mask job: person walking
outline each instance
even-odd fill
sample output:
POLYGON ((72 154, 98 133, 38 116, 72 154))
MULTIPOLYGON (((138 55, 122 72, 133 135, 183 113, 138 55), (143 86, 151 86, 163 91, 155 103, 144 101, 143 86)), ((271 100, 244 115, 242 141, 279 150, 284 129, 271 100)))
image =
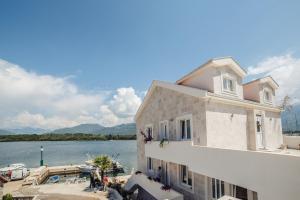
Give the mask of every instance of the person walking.
POLYGON ((90 173, 90 189, 93 189, 95 186, 95 181, 93 169, 90 173))
POLYGON ((104 176, 103 180, 104 186, 104 191, 108 190, 107 189, 107 186, 109 181, 107 176, 104 176))
POLYGON ((161 181, 162 173, 162 169, 160 165, 158 168, 158 169, 156 177, 156 179, 159 183, 161 181))

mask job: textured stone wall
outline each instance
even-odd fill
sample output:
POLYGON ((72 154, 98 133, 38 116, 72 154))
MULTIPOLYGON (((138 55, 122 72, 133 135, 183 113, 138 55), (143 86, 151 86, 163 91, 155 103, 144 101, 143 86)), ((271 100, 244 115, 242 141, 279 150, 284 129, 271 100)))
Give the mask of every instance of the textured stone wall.
MULTIPOLYGON (((193 145, 198 145, 221 148, 244 150, 251 149, 256 149, 255 115, 258 113, 264 115, 264 128, 267 148, 278 148, 282 142, 280 114, 276 113, 252 110, 241 107, 235 106, 209 101, 205 101, 201 99, 173 91, 165 88, 157 87, 154 91, 143 111, 135 123, 137 123, 138 169, 147 174, 147 163, 145 155, 145 150, 144 137, 138 132, 145 131, 146 125, 152 125, 154 140, 159 140, 159 121, 168 121, 169 129, 169 140, 178 140, 180 137, 176 130, 176 118, 186 115, 192 115, 192 137, 193 145)), ((170 173, 170 182, 172 187, 176 190, 184 194, 186 199, 205 199, 207 188, 207 177, 199 174, 194 173, 194 190, 190 191, 181 186, 178 179, 179 177, 177 168, 178 164, 170 163, 169 167, 170 173)), ((153 166, 155 174, 161 164, 160 160, 154 159, 153 166)))
POLYGON ((205 114, 205 102, 197 98, 179 93, 168 89, 157 87, 150 98, 148 103, 139 117, 136 122, 137 124, 138 158, 138 169, 146 173, 146 157, 145 159, 143 136, 139 133, 141 129, 144 131, 146 126, 150 124, 153 126, 153 132, 154 140, 159 140, 159 122, 162 121, 167 120, 169 125, 169 140, 177 140, 179 136, 176 132, 176 118, 184 115, 191 114, 192 118, 193 130, 192 137, 194 144, 201 145, 206 145, 206 137, 205 114))
MULTIPOLYGON (((145 145, 143 141, 143 136, 139 134, 139 130, 144 130, 147 125, 151 124, 153 127, 153 133, 155 141, 159 139, 159 122, 167 119, 169 126, 169 140, 178 140, 179 135, 176 132, 176 118, 185 115, 192 115, 193 132, 192 134, 193 143, 199 145, 206 145, 206 137, 205 114, 205 103, 199 99, 166 89, 160 87, 155 89, 150 100, 139 117, 136 122, 138 131, 137 135, 138 145, 138 169, 147 174, 147 161, 145 155, 145 145)), ((170 182, 174 186, 177 191, 184 193, 186 199, 203 199, 202 196, 206 194, 201 190, 205 187, 202 186, 203 182, 196 174, 194 178, 198 181, 195 185, 195 191, 191 193, 179 187, 177 178, 178 177, 176 164, 169 164, 170 182)), ((160 160, 154 159, 153 160, 154 175, 157 171, 159 165, 160 167, 160 160)))

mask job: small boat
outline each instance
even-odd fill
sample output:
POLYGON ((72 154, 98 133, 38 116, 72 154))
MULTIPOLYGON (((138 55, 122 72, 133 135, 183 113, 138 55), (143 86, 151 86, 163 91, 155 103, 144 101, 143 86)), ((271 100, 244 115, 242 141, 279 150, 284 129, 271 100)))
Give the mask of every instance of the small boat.
POLYGON ((55 183, 59 182, 60 178, 58 175, 56 175, 49 177, 49 181, 48 179, 49 183, 55 183))
POLYGON ((81 173, 90 173, 93 169, 97 169, 93 166, 88 164, 83 164, 85 165, 81 165, 78 167, 81 173))
MULTIPOLYGON (((79 169, 81 173, 91 173, 92 170, 96 170, 97 167, 93 165, 93 160, 89 160, 85 162, 87 164, 81 165, 80 164, 79 169)), ((124 169, 122 165, 118 162, 117 161, 113 161, 112 167, 107 170, 106 172, 110 174, 111 173, 124 173, 124 169)))
POLYGON ((124 169, 122 165, 118 162, 117 161, 113 161, 112 166, 111 168, 107 170, 107 173, 113 173, 111 174, 116 173, 124 173, 124 169))
MULTIPOLYGON (((112 161, 112 167, 106 171, 106 172, 110 174, 117 173, 124 173, 124 169, 122 165, 117 161, 117 159, 120 154, 118 153, 111 155, 112 161)), ((87 154, 89 160, 85 161, 85 163, 84 165, 80 165, 79 168, 80 172, 85 173, 91 173, 92 170, 96 170, 97 167, 95 166, 94 161, 91 155, 87 154)))

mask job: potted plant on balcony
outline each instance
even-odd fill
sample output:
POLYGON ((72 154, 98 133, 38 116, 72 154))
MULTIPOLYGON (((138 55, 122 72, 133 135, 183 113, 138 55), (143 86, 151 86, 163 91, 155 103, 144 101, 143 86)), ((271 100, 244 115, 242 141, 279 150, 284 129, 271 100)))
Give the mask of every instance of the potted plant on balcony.
POLYGON ((172 190, 171 189, 171 186, 169 185, 163 185, 162 187, 161 185, 161 190, 168 191, 172 190))
POLYGON ((165 138, 162 138, 159 145, 162 149, 164 146, 164 145, 169 143, 169 140, 165 138))
POLYGON ((147 142, 151 142, 153 139, 151 135, 147 136, 143 131, 140 131, 141 135, 144 137, 144 141, 145 145, 147 142))

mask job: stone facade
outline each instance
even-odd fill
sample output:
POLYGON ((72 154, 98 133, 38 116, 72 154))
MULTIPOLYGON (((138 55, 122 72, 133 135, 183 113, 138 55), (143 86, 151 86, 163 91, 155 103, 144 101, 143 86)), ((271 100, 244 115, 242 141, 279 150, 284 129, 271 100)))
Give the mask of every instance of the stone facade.
MULTIPOLYGON (((274 149, 279 147, 282 143, 281 121, 279 113, 261 110, 257 110, 240 106, 231 105, 203 98, 199 98, 161 87, 155 87, 147 103, 136 120, 137 127, 138 163, 138 170, 150 174, 147 170, 147 159, 145 156, 145 147, 144 138, 139 131, 145 132, 145 128, 150 125, 153 127, 153 139, 159 142, 159 125, 161 121, 168 121, 169 139, 171 141, 181 140, 178 125, 178 118, 186 115, 191 116, 192 135, 191 140, 191 145, 196 145, 216 148, 242 150, 256 150, 256 118, 257 113, 263 117, 263 127, 265 144, 267 148, 274 149)), ((207 199, 211 195, 209 177, 197 173, 193 173, 193 186, 191 190, 182 186, 179 179, 179 163, 168 163, 169 168, 170 184, 172 188, 183 194, 186 199, 207 199)), ((153 174, 156 174, 158 167, 162 165, 162 160, 153 159, 153 174)), ((226 193, 230 194, 229 186, 226 182, 226 193)), ((166 180, 161 181, 166 182, 166 180)))
POLYGON ((192 125, 193 123, 193 140, 194 144, 201 145, 206 145, 206 138, 205 115, 205 102, 200 100, 199 98, 192 97, 176 92, 163 88, 157 87, 154 92, 153 95, 144 109, 143 112, 137 120, 136 122, 137 126, 138 160, 138 166, 141 171, 146 171, 146 159, 144 155, 144 146, 143 137, 140 133, 140 131, 145 131, 145 127, 150 124, 153 126, 153 134, 154 140, 159 140, 159 122, 161 121, 168 120, 169 126, 169 140, 178 140, 179 135, 176 132, 176 118, 188 114, 192 114, 193 118, 192 125))

